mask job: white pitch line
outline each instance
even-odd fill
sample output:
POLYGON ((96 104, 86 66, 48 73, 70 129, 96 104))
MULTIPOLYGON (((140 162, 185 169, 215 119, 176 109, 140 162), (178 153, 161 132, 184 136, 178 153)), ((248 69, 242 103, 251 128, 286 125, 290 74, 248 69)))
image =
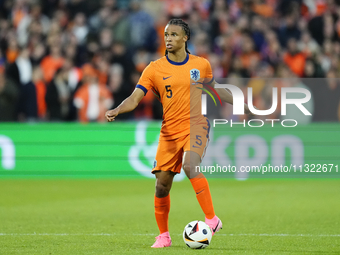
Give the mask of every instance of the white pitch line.
MULTIPOLYGON (((88 234, 84 233, 0 233, 0 236, 111 236, 122 235, 143 236, 155 236, 158 234, 152 233, 144 233, 146 234, 138 233, 129 234, 111 233, 92 233, 88 234)), ((244 234, 240 233, 242 234, 217 234, 217 236, 255 236, 259 237, 263 236, 272 237, 340 237, 340 234, 322 234, 318 235, 308 234, 285 234, 281 233, 273 234, 268 234, 264 233, 260 234, 255 234, 247 233, 249 234, 244 234)))
POLYGON ((267 234, 263 233, 265 234, 219 234, 217 235, 228 236, 265 236, 274 237, 278 236, 287 237, 340 237, 340 234, 323 234, 319 235, 307 234, 267 234))

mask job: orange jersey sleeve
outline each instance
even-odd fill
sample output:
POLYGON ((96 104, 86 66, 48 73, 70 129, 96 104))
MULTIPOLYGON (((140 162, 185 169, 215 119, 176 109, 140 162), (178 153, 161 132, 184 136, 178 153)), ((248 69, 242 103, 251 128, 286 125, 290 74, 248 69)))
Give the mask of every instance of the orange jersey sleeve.
POLYGON ((213 81, 213 74, 211 66, 208 60, 204 59, 203 59, 206 63, 206 73, 204 77, 206 79, 205 82, 210 83, 213 81))
POLYGON ((154 79, 155 69, 153 66, 153 62, 152 62, 144 69, 136 87, 142 89, 144 92, 146 94, 148 90, 153 88, 154 86, 154 79))

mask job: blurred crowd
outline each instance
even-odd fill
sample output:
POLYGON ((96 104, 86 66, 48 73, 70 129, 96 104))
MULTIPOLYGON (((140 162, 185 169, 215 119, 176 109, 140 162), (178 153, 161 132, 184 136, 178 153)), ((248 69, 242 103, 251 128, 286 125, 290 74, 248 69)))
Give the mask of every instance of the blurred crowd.
MULTIPOLYGON (((188 47, 191 53, 206 58, 210 61, 215 79, 219 80, 227 77, 241 81, 251 78, 294 78, 292 82, 276 82, 275 86, 292 86, 309 87, 313 95, 312 106, 313 118, 307 121, 340 121, 340 86, 335 78, 339 76, 340 66, 340 0, 157 0, 0 0, 0 121, 64 121, 103 122, 105 111, 119 105, 133 90, 143 70, 150 62, 164 55, 165 49, 163 34, 166 23, 172 18, 182 18, 190 25, 191 37, 188 47), (326 79, 311 79, 311 83, 302 78, 330 78, 326 79)), ((162 119, 162 110, 160 104, 149 91, 134 112, 120 115, 117 119, 162 119)), ((244 89, 252 86, 254 95, 254 104, 260 109, 270 109, 272 84, 263 81, 251 79, 247 82, 237 82, 244 89)), ((224 118, 231 115, 230 107, 219 112, 224 118)))

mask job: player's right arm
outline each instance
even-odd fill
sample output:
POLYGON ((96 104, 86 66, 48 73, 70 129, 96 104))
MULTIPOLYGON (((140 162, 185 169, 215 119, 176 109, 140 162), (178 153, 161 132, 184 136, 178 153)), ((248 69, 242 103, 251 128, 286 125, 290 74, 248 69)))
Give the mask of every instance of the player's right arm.
POLYGON ((132 111, 135 109, 144 96, 144 91, 136 87, 132 94, 128 97, 118 106, 114 109, 107 111, 105 114, 106 119, 110 122, 115 120, 115 117, 122 113, 124 113, 132 111))
POLYGON ((129 112, 135 109, 144 96, 146 95, 147 91, 153 87, 153 82, 155 70, 152 65, 153 63, 152 61, 144 70, 141 76, 135 89, 131 95, 122 102, 119 106, 112 110, 106 112, 105 116, 106 118, 109 122, 114 121, 115 117, 120 114, 123 113, 129 112))

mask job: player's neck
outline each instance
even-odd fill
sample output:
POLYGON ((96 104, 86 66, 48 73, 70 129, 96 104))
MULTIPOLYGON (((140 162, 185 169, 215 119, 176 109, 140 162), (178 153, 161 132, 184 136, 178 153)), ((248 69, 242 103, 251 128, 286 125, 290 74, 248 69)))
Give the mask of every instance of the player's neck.
POLYGON ((171 61, 178 62, 182 62, 186 59, 187 55, 186 51, 184 50, 185 51, 181 51, 183 50, 175 52, 172 53, 168 52, 168 57, 171 61))

